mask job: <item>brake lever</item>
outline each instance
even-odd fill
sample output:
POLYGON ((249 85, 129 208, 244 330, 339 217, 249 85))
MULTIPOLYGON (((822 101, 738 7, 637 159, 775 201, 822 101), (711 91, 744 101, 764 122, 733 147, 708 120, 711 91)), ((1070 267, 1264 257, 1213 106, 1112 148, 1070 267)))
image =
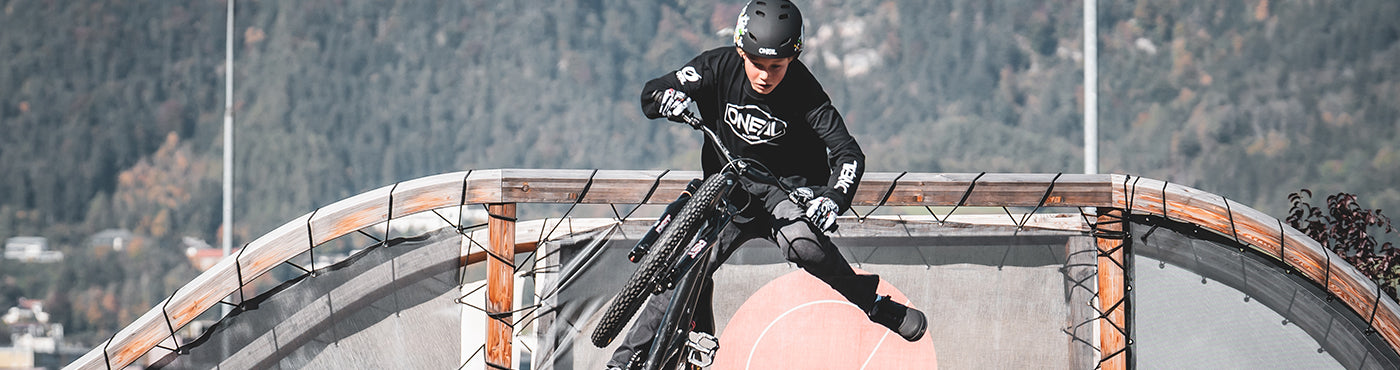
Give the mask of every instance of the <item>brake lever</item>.
POLYGON ((690 127, 694 130, 699 130, 702 126, 702 122, 701 118, 689 111, 686 111, 681 114, 683 118, 690 127))

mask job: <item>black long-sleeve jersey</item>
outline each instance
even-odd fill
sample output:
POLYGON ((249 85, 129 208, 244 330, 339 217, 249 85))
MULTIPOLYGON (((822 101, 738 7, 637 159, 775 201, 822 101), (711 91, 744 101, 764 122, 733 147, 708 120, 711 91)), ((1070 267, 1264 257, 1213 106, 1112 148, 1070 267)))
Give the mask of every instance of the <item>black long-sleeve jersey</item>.
MULTIPOLYGON (((733 155, 754 159, 768 167, 783 182, 791 186, 809 186, 820 196, 826 196, 837 202, 842 213, 849 208, 865 168, 865 158, 862 150, 848 131, 841 115, 832 105, 829 97, 807 67, 798 59, 790 63, 783 79, 769 95, 760 94, 751 88, 744 70, 744 61, 734 46, 726 46, 703 52, 680 69, 646 82, 642 92, 642 110, 649 119, 661 118, 660 103, 651 100, 652 92, 674 89, 684 92, 696 102, 702 114, 704 125, 712 129, 733 155)), ((702 157, 702 166, 707 176, 718 172, 725 162, 707 137, 702 157)), ((784 198, 767 190, 764 204, 770 211, 784 198)), ((750 191, 756 190, 754 184, 746 184, 750 191)))

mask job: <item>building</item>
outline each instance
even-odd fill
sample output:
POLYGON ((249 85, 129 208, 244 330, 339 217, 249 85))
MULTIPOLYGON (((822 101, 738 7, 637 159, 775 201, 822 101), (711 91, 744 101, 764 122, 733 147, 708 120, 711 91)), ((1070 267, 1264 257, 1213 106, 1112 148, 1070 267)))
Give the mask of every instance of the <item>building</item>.
POLYGON ((13 237, 8 239, 5 246, 4 255, 6 259, 16 260, 28 263, 52 263, 61 261, 64 258, 62 252, 56 251, 49 251, 47 239, 43 237, 22 236, 24 237, 13 237))
POLYGON ((121 251, 129 243, 134 240, 134 236, 131 231, 123 229, 106 229, 95 234, 89 239, 89 243, 92 248, 108 248, 115 251, 121 251))
MULTIPOLYGON (((224 256, 221 248, 213 248, 206 242, 201 239, 190 237, 184 237, 181 242, 185 248, 186 255, 192 265, 199 271, 205 271, 217 264, 224 256)), ((236 248, 231 253, 237 254, 236 248)))
POLYGON ((17 306, 9 308, 0 318, 11 330, 11 347, 0 347, 0 368, 33 368, 45 359, 54 358, 59 352, 63 336, 63 325, 49 322, 49 314, 44 311, 42 301, 38 300, 21 298, 17 306))

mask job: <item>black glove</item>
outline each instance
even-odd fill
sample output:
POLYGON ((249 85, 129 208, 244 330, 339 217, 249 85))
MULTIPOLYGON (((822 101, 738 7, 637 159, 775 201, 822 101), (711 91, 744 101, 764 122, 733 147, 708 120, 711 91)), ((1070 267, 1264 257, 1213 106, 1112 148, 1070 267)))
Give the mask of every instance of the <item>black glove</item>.
POLYGON ((810 222, 813 226, 817 226, 821 230, 830 232, 835 230, 835 222, 839 209, 839 207, 834 200, 824 196, 816 196, 812 189, 805 187, 795 189, 789 194, 789 198, 800 206, 804 207, 804 218, 810 222))
POLYGON ((683 92, 673 89, 665 89, 667 90, 655 92, 655 99, 659 106, 659 113, 674 122, 685 123, 695 127, 699 126, 701 117, 698 106, 694 101, 683 92))

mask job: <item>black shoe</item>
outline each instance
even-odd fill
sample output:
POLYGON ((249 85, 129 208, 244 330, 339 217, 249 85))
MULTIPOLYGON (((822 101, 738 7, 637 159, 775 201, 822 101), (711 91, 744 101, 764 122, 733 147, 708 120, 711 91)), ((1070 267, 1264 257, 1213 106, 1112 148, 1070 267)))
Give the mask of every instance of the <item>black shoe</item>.
POLYGON ((926 331, 927 322, 924 314, 918 310, 893 301, 887 296, 879 296, 873 308, 867 314, 871 321, 886 327, 897 333, 906 340, 911 342, 919 340, 926 331))

